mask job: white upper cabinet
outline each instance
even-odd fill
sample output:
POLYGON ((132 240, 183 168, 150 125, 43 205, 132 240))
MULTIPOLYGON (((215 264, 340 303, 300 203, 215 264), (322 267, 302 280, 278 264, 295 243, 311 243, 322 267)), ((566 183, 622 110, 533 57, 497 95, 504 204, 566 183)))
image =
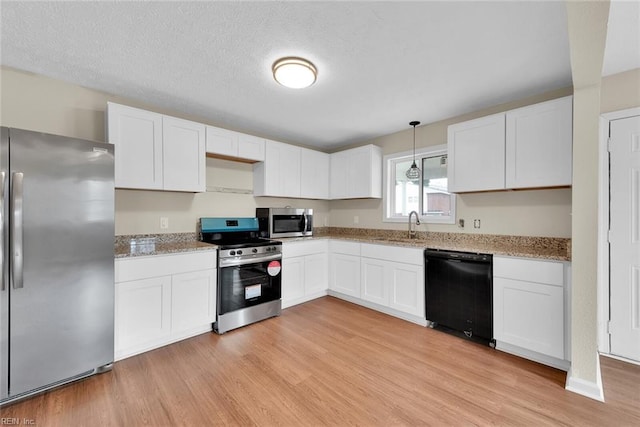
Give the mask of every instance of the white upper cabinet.
POLYGON ((171 117, 163 116, 163 164, 164 178, 163 189, 169 191, 189 191, 202 192, 206 191, 205 146, 205 126, 201 124, 171 117))
POLYGON ((380 147, 373 145, 368 145, 331 154, 330 179, 330 199, 378 198, 382 198, 382 155, 380 147))
POLYGON ((264 161, 265 157, 265 139, 229 130, 210 126, 206 126, 206 152, 209 154, 245 160, 258 161, 264 161))
POLYGON ((505 117, 503 113, 493 115, 449 126, 448 131, 448 192, 454 192, 497 190, 505 189, 505 117))
POLYGON ((162 115, 113 103, 107 103, 107 140, 116 146, 115 153, 115 186, 119 188, 137 188, 159 190, 163 190, 163 167, 162 115))
POLYGON ((506 188, 525 188, 563 186, 572 185, 572 96, 562 98, 506 112, 506 188))
POLYGON ((205 125, 117 104, 107 103, 107 141, 116 145, 115 164, 115 187, 122 188, 194 192, 205 192, 205 125))
POLYGON ((274 141, 267 140, 265 147, 265 161, 254 164, 254 196, 269 196, 299 198, 301 195, 300 187, 301 165, 301 148, 299 147, 274 141))
POLYGON ((301 197, 311 199, 329 199, 329 183, 330 155, 322 152, 301 148, 301 197))
POLYGON ((448 155, 449 159, 448 178, 450 192, 467 192, 527 188, 571 186, 572 165, 572 96, 570 96, 448 126, 448 155))

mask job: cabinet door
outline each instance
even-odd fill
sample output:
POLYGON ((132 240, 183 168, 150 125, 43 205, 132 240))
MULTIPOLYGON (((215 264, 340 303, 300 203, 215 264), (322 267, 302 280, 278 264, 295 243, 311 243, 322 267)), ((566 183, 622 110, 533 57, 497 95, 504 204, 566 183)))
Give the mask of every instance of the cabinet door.
POLYGON ((448 126, 448 188, 449 192, 459 192, 496 190, 505 188, 505 114, 501 113, 470 121, 448 126))
POLYGON ((258 167, 254 167, 254 195, 261 196, 300 197, 300 147, 298 147, 274 141, 266 141, 265 146, 265 160, 263 164, 258 164, 258 167), (256 183, 256 180, 264 180, 260 183, 256 183))
POLYGON ((216 269, 209 269, 201 271, 172 275, 171 302, 171 326, 172 334, 178 335, 182 332, 187 332, 191 329, 198 328, 215 321, 216 303, 216 269))
POLYGON ((164 189, 171 191, 205 192, 206 188, 205 165, 205 125, 193 122, 165 116, 163 120, 163 155, 164 189))
POLYGON ((424 272, 424 268, 420 266, 398 263, 388 263, 390 293, 389 306, 392 308, 414 316, 425 318, 424 272))
POLYGON ((372 163, 371 154, 369 150, 365 148, 358 148, 349 151, 347 170, 347 194, 348 198, 362 198, 371 196, 372 182, 371 172, 372 170, 372 163))
POLYGON ((239 134, 236 132, 211 126, 206 126, 206 152, 209 153, 222 155, 226 156, 237 157, 238 155, 239 134))
POLYGON ((379 304, 385 306, 389 306, 389 286, 387 281, 388 277, 385 273, 387 269, 387 262, 377 259, 361 258, 361 293, 360 297, 364 300, 379 304))
POLYGON ((154 347, 157 343, 168 338, 171 332, 171 278, 167 276, 119 283, 115 285, 115 347, 116 359, 154 347))
POLYGON ((497 341, 501 341, 564 360, 564 318, 563 287, 497 277, 494 277, 494 336, 497 341))
POLYGON ((572 96, 562 98, 506 112, 506 188, 514 188, 565 186, 571 185, 572 181, 572 96))
POLYGON ((329 183, 330 155, 325 153, 307 149, 302 149, 301 152, 301 197, 312 199, 329 199, 329 183))
POLYGON ((330 289, 353 297, 360 298, 360 276, 361 272, 360 267, 360 257, 358 256, 341 254, 331 254, 331 272, 330 289))
POLYGON ((254 136, 243 134, 239 134, 237 156, 239 158, 252 160, 259 161, 265 161, 265 140, 254 136))
POLYGON ((107 140, 116 146, 115 155, 115 187, 120 188, 150 189, 159 190, 163 188, 163 154, 162 115, 113 103, 108 103, 107 108, 107 140))
POLYGON ((347 186, 349 162, 348 155, 343 152, 339 153, 334 153, 330 155, 330 199, 344 199, 348 198, 347 190, 347 186))
POLYGON ((316 254, 305 256, 304 278, 305 288, 305 294, 306 296, 318 293, 326 292, 328 285, 328 257, 326 253, 319 253, 316 254))
POLYGON ((305 264, 304 257, 294 257, 292 258, 287 258, 282 261, 283 266, 282 273, 282 304, 283 308, 289 307, 297 299, 304 297, 305 293, 305 264))

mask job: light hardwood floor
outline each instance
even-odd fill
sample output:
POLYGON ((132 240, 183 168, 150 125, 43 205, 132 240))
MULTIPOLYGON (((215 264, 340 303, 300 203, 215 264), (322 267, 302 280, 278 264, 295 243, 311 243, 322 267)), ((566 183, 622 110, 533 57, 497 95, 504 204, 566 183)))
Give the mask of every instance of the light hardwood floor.
POLYGON ((281 317, 267 320, 220 336, 210 333, 115 363, 114 370, 3 408, 1 416, 32 419, 39 426, 283 425, 288 426, 325 425, 513 425, 640 426, 640 367, 602 358, 606 405, 564 390, 566 373, 329 297, 325 297, 284 311, 281 317))

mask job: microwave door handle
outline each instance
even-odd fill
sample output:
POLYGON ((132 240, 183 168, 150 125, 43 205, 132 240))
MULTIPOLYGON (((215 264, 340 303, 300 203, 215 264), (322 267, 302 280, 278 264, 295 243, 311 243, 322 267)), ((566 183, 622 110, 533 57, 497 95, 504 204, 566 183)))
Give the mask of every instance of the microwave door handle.
POLYGON ((306 213, 303 214, 304 222, 303 232, 307 232, 308 226, 308 218, 306 213))

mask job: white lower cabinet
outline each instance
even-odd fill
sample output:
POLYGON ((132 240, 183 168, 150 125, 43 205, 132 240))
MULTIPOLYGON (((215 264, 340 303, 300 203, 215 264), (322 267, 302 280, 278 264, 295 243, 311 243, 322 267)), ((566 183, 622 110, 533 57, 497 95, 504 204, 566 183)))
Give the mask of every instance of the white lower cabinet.
POLYGON ((331 265, 330 295, 420 324, 426 324, 425 317, 423 249, 382 245, 335 241, 331 241, 330 249, 331 265))
POLYGON ((330 262, 330 274, 329 289, 344 295, 360 298, 360 277, 361 273, 360 250, 360 243, 341 241, 335 240, 331 240, 329 244, 330 262))
POLYGON ((195 253, 128 258, 120 258, 115 260, 115 361, 211 330, 211 323, 215 321, 216 307, 216 251, 204 251, 195 253))
POLYGON ((282 307, 286 308, 327 294, 328 284, 328 240, 312 240, 311 241, 289 242, 283 242, 283 248, 282 297, 282 307))
POLYGON ((388 288, 385 284, 387 280, 385 273, 388 269, 386 261, 376 259, 362 258, 361 261, 361 299, 385 306, 389 305, 389 292, 388 288))
POLYGON ((390 296, 389 307, 407 314, 420 317, 425 318, 424 272, 424 267, 422 266, 399 263, 389 263, 388 268, 390 292, 390 296))
POLYGON ((361 257, 362 272, 361 279, 361 299, 371 302, 410 316, 414 316, 423 321, 425 317, 423 249, 370 244, 361 244, 361 257))
POLYGON ((116 340, 116 359, 122 359, 128 349, 134 349, 146 344, 164 341, 171 335, 171 276, 165 276, 116 284, 116 310, 115 314, 116 340))
POLYGON ((528 259, 494 256, 493 261, 493 299, 494 335, 498 348, 509 352, 563 369, 568 369, 570 359, 568 351, 568 285, 568 263, 528 259))

